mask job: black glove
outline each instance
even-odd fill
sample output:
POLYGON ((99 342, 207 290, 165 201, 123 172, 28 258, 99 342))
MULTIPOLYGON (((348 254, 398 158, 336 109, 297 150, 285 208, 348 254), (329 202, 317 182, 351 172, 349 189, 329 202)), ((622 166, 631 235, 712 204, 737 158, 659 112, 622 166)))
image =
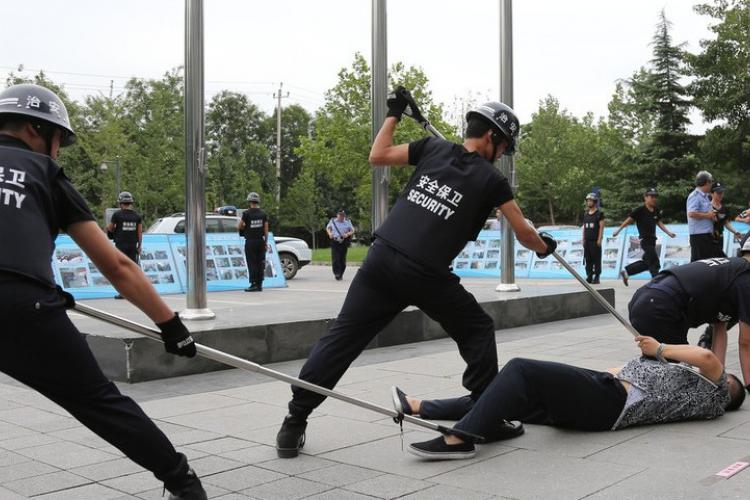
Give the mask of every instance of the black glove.
POLYGON ((394 117, 399 121, 405 109, 409 103, 406 96, 411 96, 403 86, 400 86, 388 95, 387 100, 388 111, 385 117, 394 117))
POLYGON ((113 240, 114 240, 114 232, 112 231, 107 231, 107 235, 108 239, 113 240))
POLYGON ((543 231, 538 233, 539 237, 547 244, 547 249, 542 253, 536 251, 537 258, 543 259, 550 255, 555 251, 557 247, 557 243, 549 233, 543 231))
POLYGON ((240 229, 239 231, 238 229, 238 233, 240 237, 244 237, 245 236, 244 232, 245 231, 240 229))
POLYGON ((749 394, 750 392, 750 384, 749 384, 745 386, 746 389, 749 394))
POLYGON ((409 91, 404 89, 402 94, 407 103, 407 107, 403 113, 409 116, 419 123, 419 124, 424 125, 427 121, 421 113, 413 97, 409 91))
POLYGON ((169 353, 193 358, 196 354, 196 349, 194 341, 190 333, 180 319, 176 312, 173 318, 163 323, 156 323, 161 331, 161 336, 164 342, 165 350, 169 353))

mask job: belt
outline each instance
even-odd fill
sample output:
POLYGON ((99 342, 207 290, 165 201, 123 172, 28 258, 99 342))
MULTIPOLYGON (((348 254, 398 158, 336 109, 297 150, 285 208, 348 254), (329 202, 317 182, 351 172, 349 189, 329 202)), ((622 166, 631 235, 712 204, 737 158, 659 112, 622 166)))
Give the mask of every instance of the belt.
POLYGON ((667 274, 660 277, 658 276, 649 283, 645 285, 646 288, 658 290, 667 294, 673 297, 676 297, 683 300, 689 300, 689 296, 684 289, 673 275, 667 274))

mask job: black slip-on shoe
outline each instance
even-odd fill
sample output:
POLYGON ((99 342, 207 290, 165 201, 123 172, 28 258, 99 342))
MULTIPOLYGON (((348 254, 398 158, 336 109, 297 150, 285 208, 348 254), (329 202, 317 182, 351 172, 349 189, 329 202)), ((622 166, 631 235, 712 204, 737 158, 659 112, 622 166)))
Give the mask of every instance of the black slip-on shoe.
POLYGON ((394 408, 399 414, 399 416, 406 415, 412 415, 411 408, 406 398, 406 394, 402 391, 396 386, 392 386, 391 389, 392 396, 392 400, 394 408))
POLYGON ((277 435, 277 454, 279 458, 292 458, 297 457, 301 448, 303 448, 305 441, 305 433, 307 421, 296 418, 291 415, 287 415, 277 435))
POLYGON ((626 270, 622 269, 620 273, 620 276, 625 286, 629 286, 629 276, 626 270))
POLYGON ((503 440, 514 438, 522 435, 525 431, 522 423, 520 422, 503 421, 489 436, 485 436, 487 442, 503 440))
POLYGON ((192 469, 188 471, 185 484, 182 487, 175 491, 170 491, 169 500, 207 500, 207 494, 195 472, 192 469))
POLYGON ((429 460, 456 460, 473 458, 476 454, 475 446, 471 443, 464 443, 453 445, 446 444, 442 436, 428 441, 410 444, 407 449, 411 453, 421 458, 429 460))
POLYGON ((597 276, 595 276, 592 281, 591 283, 594 284, 600 284, 600 278, 597 276))

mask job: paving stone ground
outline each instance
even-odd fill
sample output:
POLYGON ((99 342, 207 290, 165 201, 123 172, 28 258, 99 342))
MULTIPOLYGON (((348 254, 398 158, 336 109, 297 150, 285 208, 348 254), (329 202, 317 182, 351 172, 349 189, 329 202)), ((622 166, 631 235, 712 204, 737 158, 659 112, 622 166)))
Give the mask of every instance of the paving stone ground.
MULTIPOLYGON (((528 425, 522 438, 481 446, 475 460, 424 463, 401 449, 408 443, 432 437, 433 433, 406 425, 403 432, 386 417, 336 401, 326 401, 310 420, 304 454, 294 460, 278 460, 272 443, 291 391, 285 384, 237 370, 230 370, 119 387, 137 400, 184 454, 200 475, 211 498, 226 500, 255 499, 512 499, 612 499, 635 498, 678 499, 746 499, 750 490, 750 469, 724 481, 713 475, 733 462, 750 459, 750 406, 716 420, 634 428, 615 432, 585 433, 528 425)), ((4 375, 0 380, 0 500, 31 498, 48 500, 162 499, 162 487, 151 475, 123 457, 121 453, 85 429, 61 409, 4 375)), ((383 405, 389 405, 389 389, 394 383, 423 398, 459 395, 463 364, 450 340, 441 340, 366 351, 337 386, 342 392, 383 405)), ((559 361, 596 369, 620 365, 636 354, 630 335, 608 315, 500 331, 496 334, 501 365, 516 356, 559 361)), ((618 309, 623 312, 634 287, 626 288, 614 281, 604 284, 616 288, 618 309)), ((730 333, 729 369, 738 372, 736 330, 730 333)), ((274 369, 296 375, 302 360, 272 365, 274 369)))

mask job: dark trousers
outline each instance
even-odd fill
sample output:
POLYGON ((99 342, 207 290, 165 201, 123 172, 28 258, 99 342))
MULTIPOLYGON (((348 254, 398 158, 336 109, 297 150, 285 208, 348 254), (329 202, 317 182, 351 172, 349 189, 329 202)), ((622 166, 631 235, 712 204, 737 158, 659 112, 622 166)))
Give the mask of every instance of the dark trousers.
MULTIPOLYGON (((588 431, 602 431, 611 429, 625 405, 627 394, 622 384, 611 374, 553 362, 519 358, 514 358, 505 365, 468 413, 463 416, 455 427, 462 430, 483 436, 489 441, 498 440, 498 425, 505 420, 518 420, 526 423, 555 426, 588 431)), ((443 408, 448 410, 445 415, 419 413, 423 418, 451 419, 466 401, 457 400, 444 400, 443 408)), ((434 404, 423 400, 422 409, 427 403, 434 404)))
POLYGON ((629 277, 635 275, 647 270, 649 271, 652 277, 659 273, 660 267, 660 261, 655 248, 656 242, 641 240, 641 248, 643 251, 642 259, 631 263, 624 268, 629 277))
POLYGON ((264 276, 265 267, 264 262, 266 250, 266 243, 261 239, 251 239, 245 241, 245 253, 249 276, 249 281, 252 286, 262 287, 264 276))
POLYGON ((711 233, 691 235, 690 234, 689 239, 691 250, 691 262, 698 260, 725 256, 722 248, 718 247, 716 241, 711 233))
POLYGON ((687 306, 683 301, 687 300, 666 288, 653 288, 653 281, 637 290, 628 305, 630 323, 641 335, 650 336, 661 342, 671 344, 687 344, 687 334, 690 327, 687 315, 687 306))
POLYGON ((3 281, 0 286, 0 370, 37 391, 62 407, 85 426, 120 450, 129 458, 167 483, 184 461, 184 457, 177 453, 168 439, 145 414, 134 401, 120 393, 116 386, 103 375, 83 336, 70 321, 63 306, 64 302, 56 290, 21 281, 3 281))
MULTIPOLYGON (((463 386, 478 398, 497 373, 497 353, 493 321, 482 309, 472 295, 463 288, 457 277, 446 269, 439 271, 429 270, 389 247, 377 239, 353 280, 339 315, 327 333, 316 343, 300 373, 300 378, 332 389, 352 362, 381 330, 408 305, 415 305, 439 324, 458 345, 459 353, 467 364, 462 381, 463 386)), ((297 387, 293 387, 293 398, 289 405, 290 414, 306 418, 326 397, 297 387)))
POLYGON ((348 240, 346 240, 339 242, 335 240, 331 240, 332 271, 335 276, 339 277, 343 276, 346 266, 346 257, 348 249, 348 240))
POLYGON ((138 248, 137 244, 133 243, 120 243, 116 242, 115 245, 118 250, 119 250, 132 260, 133 262, 138 263, 138 248))
POLYGON ((583 244, 586 273, 588 277, 598 277, 601 273, 601 265, 602 253, 601 246, 597 244, 597 240, 584 240, 583 244))

